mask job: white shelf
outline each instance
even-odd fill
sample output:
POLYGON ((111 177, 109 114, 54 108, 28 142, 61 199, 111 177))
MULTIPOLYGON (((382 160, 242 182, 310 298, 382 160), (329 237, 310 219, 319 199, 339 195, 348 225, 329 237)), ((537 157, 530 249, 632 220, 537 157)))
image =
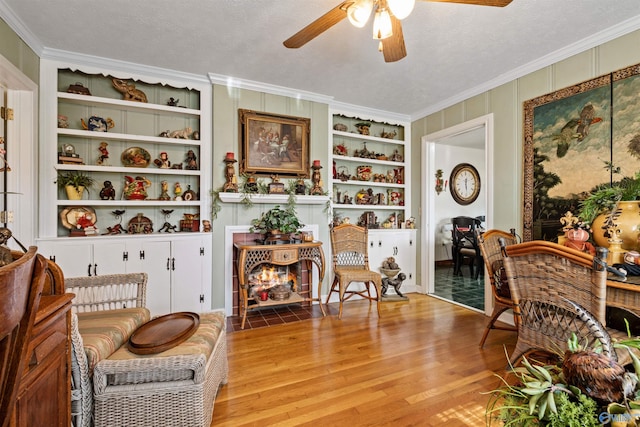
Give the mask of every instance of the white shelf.
POLYGON ((372 164, 385 165, 395 167, 404 167, 406 162, 400 162, 394 161, 373 159, 338 155, 334 155, 333 160, 338 161, 342 161, 358 163, 364 165, 368 164, 372 164))
POLYGON ((404 206, 396 205, 383 205, 361 204, 362 205, 354 204, 341 204, 333 203, 333 209, 358 210, 362 211, 381 210, 394 210, 398 211, 403 210, 406 208, 404 206))
POLYGON ((172 169, 165 169, 153 167, 150 166, 146 168, 131 167, 111 166, 84 165, 66 164, 57 164, 54 166, 56 170, 73 170, 91 172, 116 173, 134 175, 138 175, 142 174, 147 175, 167 175, 190 176, 198 176, 201 174, 200 170, 172 169))
POLYGON ((364 187, 382 187, 392 189, 401 189, 405 188, 405 184, 389 183, 384 182, 364 181, 350 180, 346 181, 338 180, 331 180, 332 185, 350 185, 364 187))
MULTIPOLYGON (((289 195, 261 194, 255 194, 247 195, 239 193, 233 193, 221 192, 218 194, 221 201, 227 203, 242 203, 244 198, 248 197, 252 203, 261 204, 287 204, 289 199, 289 195)), ((304 195, 295 196, 295 204, 305 204, 309 205, 316 204, 324 204, 329 200, 329 196, 316 195, 318 196, 304 195)))
POLYGON ((133 141, 164 144, 193 145, 198 147, 201 143, 200 140, 173 138, 161 137, 119 133, 109 132, 102 132, 74 129, 58 128, 58 135, 63 136, 107 140, 114 140, 133 141))
POLYGON ((135 200, 92 200, 84 199, 82 200, 61 200, 57 202, 58 206, 110 206, 114 207, 127 206, 147 207, 151 206, 174 207, 197 207, 200 205, 200 201, 168 201, 155 199, 135 200))
POLYGON ((183 115, 200 117, 201 113, 200 110, 197 110, 172 106, 150 103, 139 102, 88 95, 83 95, 65 92, 58 92, 58 98, 60 101, 90 106, 98 106, 102 105, 116 108, 122 111, 147 111, 170 116, 183 115))
MULTIPOLYGON (((337 136, 342 137, 357 139, 364 141, 370 141, 381 142, 387 144, 395 144, 404 145, 405 142, 402 140, 386 138, 377 137, 375 136, 358 134, 358 133, 338 131, 334 130, 333 133, 333 137, 337 136)), ((389 127, 395 127, 394 125, 389 127)))

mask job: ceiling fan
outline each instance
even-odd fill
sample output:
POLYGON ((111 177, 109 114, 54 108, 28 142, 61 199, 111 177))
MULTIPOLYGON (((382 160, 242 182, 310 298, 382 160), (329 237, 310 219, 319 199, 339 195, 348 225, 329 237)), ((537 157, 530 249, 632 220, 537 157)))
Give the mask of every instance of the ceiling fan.
MULTIPOLYGON (((383 54, 385 62, 394 62, 406 57, 406 50, 400 21, 411 13, 416 0, 353 0, 343 2, 302 29, 283 43, 287 48, 299 48, 324 32, 342 20, 346 17, 355 26, 361 29, 374 11, 373 38, 379 41, 379 49, 383 54)), ((513 0, 420 0, 424 1, 432 1, 501 7, 507 6, 513 0)))

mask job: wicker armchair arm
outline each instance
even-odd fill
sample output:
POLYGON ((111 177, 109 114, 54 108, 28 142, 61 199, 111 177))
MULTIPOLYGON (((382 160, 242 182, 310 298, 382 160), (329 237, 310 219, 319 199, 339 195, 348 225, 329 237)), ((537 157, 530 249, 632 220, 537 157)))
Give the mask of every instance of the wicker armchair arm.
POLYGON ((114 387, 114 381, 121 381, 126 378, 125 383, 118 385, 125 386, 135 385, 138 387, 143 384, 172 381, 176 381, 177 374, 190 384, 199 384, 205 380, 206 366, 206 358, 204 354, 193 354, 189 355, 177 355, 165 357, 144 357, 121 360, 101 360, 94 369, 93 382, 95 395, 105 394, 105 389, 114 387), (116 376, 121 378, 115 380, 116 376))

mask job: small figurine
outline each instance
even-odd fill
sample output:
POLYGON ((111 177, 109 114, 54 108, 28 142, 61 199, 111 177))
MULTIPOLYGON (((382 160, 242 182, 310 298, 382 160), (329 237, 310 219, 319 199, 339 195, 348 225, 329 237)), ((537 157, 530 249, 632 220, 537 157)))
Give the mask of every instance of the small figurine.
POLYGON ((101 200, 114 200, 115 198, 115 190, 113 186, 111 181, 107 180, 103 182, 103 187, 101 190, 99 194, 101 200))
POLYGON ((58 115, 58 119, 57 122, 58 124, 58 128, 68 128, 69 126, 68 121, 68 117, 64 115, 58 115))
POLYGON ((306 193, 306 185, 303 178, 301 177, 299 178, 298 179, 296 184, 295 193, 297 195, 305 195, 306 193))
POLYGON ((186 155, 186 161, 185 159, 186 164, 185 169, 190 170, 198 170, 197 159, 194 151, 189 149, 186 155))
POLYGON ((164 181, 161 181, 161 194, 158 199, 161 200, 171 200, 171 198, 169 194, 168 193, 168 183, 166 180, 162 180, 164 181))
POLYGON ((189 137, 192 133, 192 128, 190 127, 186 127, 186 128, 170 132, 168 136, 171 138, 185 139, 189 139, 189 137))
POLYGON ((7 245, 7 243, 12 236, 12 232, 7 228, 2 227, 4 228, 0 228, 0 266, 5 266, 13 262, 13 257, 12 257, 10 248, 7 245))
POLYGON ((312 176, 312 181, 313 185, 309 193, 311 195, 322 195, 324 191, 323 191, 322 187, 323 183, 322 182, 320 170, 322 167, 320 164, 320 160, 314 160, 312 167, 313 171, 312 176))
POLYGON ((202 222, 203 228, 203 232, 211 232, 212 228, 211 226, 211 222, 208 220, 203 220, 202 222))
MULTIPOLYGON (((230 192, 234 193, 238 192, 237 178, 235 174, 235 168, 234 164, 238 161, 234 157, 234 152, 227 152, 226 157, 224 161, 226 165, 225 176, 226 182, 223 187, 223 192, 230 192)), ((189 168, 189 165, 186 167, 189 168)))
POLYGON ((167 233, 174 232, 176 231, 177 227, 176 225, 173 225, 168 222, 168 219, 170 215, 174 210, 173 209, 169 210, 163 209, 161 211, 165 218, 165 221, 163 225, 158 231, 159 232, 163 232, 163 231, 167 233))
POLYGON ((167 105, 170 106, 178 106, 179 99, 175 99, 172 97, 171 96, 167 102, 167 105))
POLYGON ((107 232, 102 234, 105 235, 113 235, 117 234, 126 233, 127 231, 123 228, 121 224, 122 218, 122 214, 124 214, 126 210, 115 210, 111 212, 114 215, 115 219, 119 220, 118 224, 115 225, 111 227, 107 227, 107 232))
POLYGON ((115 89, 123 94, 123 99, 131 101, 144 102, 144 103, 148 102, 146 95, 142 90, 136 89, 135 85, 124 80, 120 79, 112 78, 112 84, 115 89))
POLYGON ((127 200, 142 200, 146 199, 148 195, 146 189, 152 184, 149 180, 141 176, 137 176, 134 178, 130 176, 125 176, 125 180, 124 195, 127 200))
POLYGON ((174 200, 179 201, 183 200, 182 199, 182 192, 181 184, 178 182, 177 181, 174 185, 174 192, 175 196, 174 200))
POLYGON ((107 148, 109 144, 105 142, 101 142, 98 148, 100 152, 100 156, 98 157, 97 164, 99 165, 108 166, 109 152, 107 148))
POLYGON ((169 161, 167 152, 161 152, 158 158, 154 160, 154 164, 159 168, 166 169, 170 168, 171 164, 171 162, 169 161))
POLYGON ((403 294, 399 291, 402 284, 402 282, 406 279, 406 275, 403 273, 399 273, 395 278, 391 279, 387 277, 382 279, 382 296, 385 296, 389 286, 393 287, 397 295, 402 298, 405 298, 403 294))

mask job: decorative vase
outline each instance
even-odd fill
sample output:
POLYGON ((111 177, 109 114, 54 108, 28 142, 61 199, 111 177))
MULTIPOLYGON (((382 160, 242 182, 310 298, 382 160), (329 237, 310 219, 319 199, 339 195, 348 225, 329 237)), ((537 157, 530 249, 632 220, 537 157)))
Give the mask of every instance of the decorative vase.
POLYGON ((609 219, 611 216, 611 221, 615 224, 620 231, 619 237, 623 240, 621 245, 624 250, 638 250, 638 236, 640 220, 640 201, 621 201, 618 204, 615 212, 602 214, 597 217, 591 225, 592 229, 593 239, 597 246, 609 247, 608 241, 611 237, 608 232, 609 219))
POLYGON ((71 185, 66 185, 65 188, 66 193, 69 200, 81 200, 85 187, 83 186, 78 186, 77 188, 71 185))

